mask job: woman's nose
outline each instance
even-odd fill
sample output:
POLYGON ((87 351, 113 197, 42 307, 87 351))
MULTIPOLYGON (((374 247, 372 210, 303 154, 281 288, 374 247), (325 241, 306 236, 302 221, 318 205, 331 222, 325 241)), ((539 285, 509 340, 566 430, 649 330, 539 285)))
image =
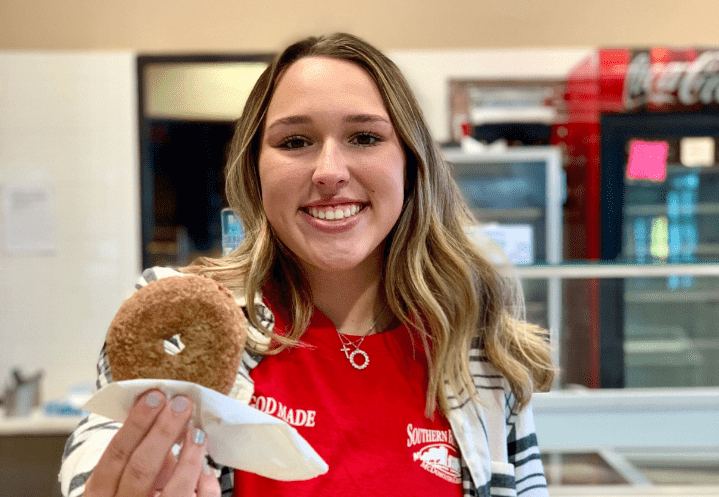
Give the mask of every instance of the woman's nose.
POLYGON ((323 145, 320 153, 317 159, 317 163, 313 175, 313 182, 318 186, 326 188, 336 188, 347 183, 350 177, 349 170, 347 166, 346 158, 338 145, 331 141, 327 141, 323 145))

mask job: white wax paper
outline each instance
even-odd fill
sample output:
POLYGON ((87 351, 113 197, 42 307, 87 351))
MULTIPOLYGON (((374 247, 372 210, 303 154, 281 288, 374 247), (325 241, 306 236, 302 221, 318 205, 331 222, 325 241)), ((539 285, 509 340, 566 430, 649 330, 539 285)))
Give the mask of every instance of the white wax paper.
POLYGON ((328 472, 328 466, 307 442, 286 422, 255 409, 244 403, 194 383, 174 380, 139 379, 113 382, 96 392, 84 406, 85 410, 120 422, 124 421, 137 396, 150 389, 158 389, 171 398, 182 393, 194 401, 195 409, 193 417, 195 424, 206 432, 208 454, 219 464, 239 469, 277 480, 287 481, 310 479, 328 472))

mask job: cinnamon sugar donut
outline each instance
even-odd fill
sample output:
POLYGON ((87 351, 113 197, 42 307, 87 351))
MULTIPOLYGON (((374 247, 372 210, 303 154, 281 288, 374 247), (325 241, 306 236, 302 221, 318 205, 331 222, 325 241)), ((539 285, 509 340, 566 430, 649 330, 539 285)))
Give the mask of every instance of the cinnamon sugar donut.
POLYGON ((142 378, 155 379, 171 379, 193 382, 225 394, 229 393, 234 383, 247 334, 247 320, 229 290, 210 278, 194 275, 165 277, 151 282, 137 291, 123 303, 110 326, 106 341, 106 350, 113 379, 117 381, 142 378))

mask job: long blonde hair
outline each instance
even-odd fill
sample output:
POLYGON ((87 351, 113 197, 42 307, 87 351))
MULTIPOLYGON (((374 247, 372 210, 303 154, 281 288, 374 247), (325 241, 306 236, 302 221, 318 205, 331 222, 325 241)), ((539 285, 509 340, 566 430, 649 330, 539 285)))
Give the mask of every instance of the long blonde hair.
POLYGON ((264 214, 258 170, 258 161, 266 112, 280 76, 287 67, 303 57, 323 56, 355 63, 369 74, 379 89, 406 156, 407 186, 402 212, 385 245, 382 290, 390 308, 398 319, 416 329, 427 356, 429 374, 426 406, 428 415, 439 405, 446 414, 449 409, 445 383, 455 394, 474 391, 469 365, 469 352, 473 339, 479 338, 492 365, 505 376, 520 407, 529 402, 533 389, 547 389, 554 377, 545 331, 522 321, 515 287, 494 268, 465 233, 465 228, 475 223, 452 177, 451 167, 442 157, 428 130, 421 111, 405 79, 393 62, 372 46, 352 35, 339 33, 324 37, 311 37, 294 44, 281 53, 262 74, 251 93, 236 127, 226 171, 226 192, 230 205, 245 226, 245 240, 238 249, 221 259, 202 259, 184 270, 205 273, 244 295, 245 301, 250 303, 268 281, 280 282, 293 327, 281 336, 263 328, 254 313, 249 313, 252 324, 273 339, 274 347, 266 348, 250 340, 248 347, 256 353, 267 354, 297 345, 310 320, 313 310, 312 294, 297 258, 279 239, 264 214))

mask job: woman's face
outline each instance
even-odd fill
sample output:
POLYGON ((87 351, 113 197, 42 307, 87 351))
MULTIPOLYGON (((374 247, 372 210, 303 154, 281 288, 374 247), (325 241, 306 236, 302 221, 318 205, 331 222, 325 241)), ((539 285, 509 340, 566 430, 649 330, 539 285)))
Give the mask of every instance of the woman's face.
POLYGON ((376 85, 365 71, 353 63, 322 57, 306 57, 290 65, 280 77, 267 112, 259 160, 259 171, 264 209, 269 221, 282 241, 300 258, 307 270, 344 271, 360 268, 364 270, 379 270, 384 240, 399 217, 404 198, 405 158, 402 148, 376 85))

